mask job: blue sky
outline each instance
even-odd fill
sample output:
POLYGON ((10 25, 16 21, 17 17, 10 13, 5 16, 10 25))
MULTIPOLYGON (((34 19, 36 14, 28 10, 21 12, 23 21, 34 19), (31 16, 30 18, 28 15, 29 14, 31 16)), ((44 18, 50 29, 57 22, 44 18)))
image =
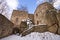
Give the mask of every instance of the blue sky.
MULTIPOLYGON (((34 13, 38 5, 44 2, 48 2, 48 0, 44 1, 46 0, 4 0, 7 2, 7 6, 8 5, 10 10, 9 11, 8 15, 11 17, 10 15, 12 14, 13 10, 15 10, 21 6, 21 5, 27 7, 29 13, 32 13, 30 14, 34 13)), ((60 0, 56 0, 53 5, 56 9, 60 10, 60 0)))
MULTIPOLYGON (((35 10, 38 5, 46 1, 44 0, 6 0, 7 2, 7 3, 11 9, 16 9, 20 7, 22 6, 20 5, 27 7, 29 13, 34 13, 35 10)), ((54 5, 53 5, 56 9, 60 9, 60 0, 56 0, 58 1, 54 2, 54 5)), ((49 1, 47 0, 46 0, 47 2, 49 1)))
MULTIPOLYGON (((27 7, 29 13, 34 13, 35 10, 38 5, 44 2, 49 2, 51 0, 18 0, 19 2, 18 8, 19 7, 22 5, 26 7, 27 7)), ((56 0, 56 3, 55 1, 53 5, 55 8, 60 10, 60 0, 56 0)))
MULTIPOLYGON (((8 5, 11 9, 16 9, 20 7, 22 5, 27 7, 29 13, 34 13, 35 10, 38 5, 44 2, 48 2, 50 0, 6 0, 8 5)), ((60 9, 60 0, 56 0, 53 5, 56 9, 60 9)))
POLYGON ((34 13, 35 10, 37 6, 36 1, 38 0, 19 0, 19 4, 20 3, 18 7, 20 7, 22 5, 26 7, 27 7, 29 13, 34 13))
POLYGON ((28 10, 28 11, 30 14, 34 14, 34 12, 39 3, 42 3, 43 0, 4 0, 6 1, 9 8, 9 13, 7 13, 9 19, 10 19, 12 14, 13 10, 18 10, 16 9, 21 7, 22 4, 22 6, 26 6, 28 10))

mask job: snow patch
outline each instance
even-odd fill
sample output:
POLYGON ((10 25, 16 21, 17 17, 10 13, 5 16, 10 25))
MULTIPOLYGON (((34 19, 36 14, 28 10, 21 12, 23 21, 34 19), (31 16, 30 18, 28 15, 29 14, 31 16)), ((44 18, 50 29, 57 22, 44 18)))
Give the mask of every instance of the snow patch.
POLYGON ((5 38, 0 39, 1 40, 60 40, 60 35, 54 34, 49 32, 41 33, 36 32, 32 32, 32 33, 23 37, 15 35, 12 35, 5 38))

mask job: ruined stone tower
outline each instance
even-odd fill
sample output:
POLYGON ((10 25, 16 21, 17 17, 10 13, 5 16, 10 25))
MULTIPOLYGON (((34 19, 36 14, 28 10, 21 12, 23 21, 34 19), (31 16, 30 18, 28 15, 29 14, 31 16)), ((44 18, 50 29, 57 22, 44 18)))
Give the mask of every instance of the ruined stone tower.
POLYGON ((11 15, 11 20, 14 24, 16 26, 20 26, 21 22, 22 21, 26 21, 28 18, 32 20, 33 23, 34 21, 34 15, 32 14, 30 14, 26 11, 25 11, 13 10, 12 17, 11 15))
POLYGON ((24 11, 14 10, 11 17, 11 21, 15 24, 14 25, 20 26, 21 21, 23 21, 27 19, 28 17, 28 12, 24 11))

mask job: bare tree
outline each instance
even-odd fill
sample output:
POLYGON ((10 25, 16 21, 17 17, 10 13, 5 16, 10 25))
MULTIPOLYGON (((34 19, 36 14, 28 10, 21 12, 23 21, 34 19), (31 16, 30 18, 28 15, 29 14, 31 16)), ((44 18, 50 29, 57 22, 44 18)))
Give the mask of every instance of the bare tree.
POLYGON ((7 4, 5 0, 0 0, 0 14, 1 14, 7 17, 8 15, 7 14, 9 9, 7 4))
POLYGON ((52 4, 57 0, 44 0, 44 2, 50 2, 48 3, 52 4))
POLYGON ((18 8, 16 9, 23 11, 27 11, 28 12, 27 6, 24 6, 22 5, 18 8))

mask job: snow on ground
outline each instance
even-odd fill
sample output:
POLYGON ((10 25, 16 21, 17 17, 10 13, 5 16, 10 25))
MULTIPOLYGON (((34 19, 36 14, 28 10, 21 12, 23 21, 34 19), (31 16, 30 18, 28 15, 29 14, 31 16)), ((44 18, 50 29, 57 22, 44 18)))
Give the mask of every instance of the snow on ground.
POLYGON ((1 40, 60 40, 60 36, 49 32, 42 33, 34 32, 32 33, 27 35, 23 37, 15 35, 8 36, 8 37, 0 39, 1 40))

